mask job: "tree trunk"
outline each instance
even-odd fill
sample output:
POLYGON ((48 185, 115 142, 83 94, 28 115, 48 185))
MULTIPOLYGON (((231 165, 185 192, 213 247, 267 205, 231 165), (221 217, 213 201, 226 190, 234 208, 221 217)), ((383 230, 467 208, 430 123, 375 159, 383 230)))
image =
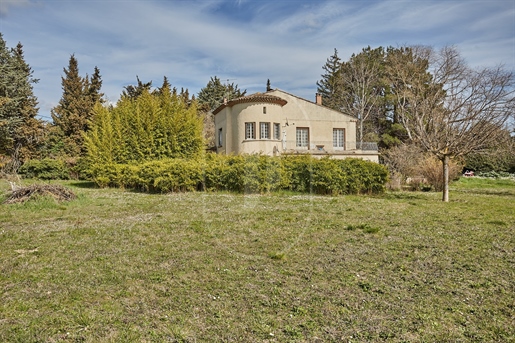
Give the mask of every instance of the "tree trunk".
POLYGON ((363 150, 363 114, 361 114, 360 117, 360 144, 359 149, 363 150))
POLYGON ((443 196, 442 201, 447 202, 449 201, 449 156, 445 154, 442 160, 443 166, 443 196))

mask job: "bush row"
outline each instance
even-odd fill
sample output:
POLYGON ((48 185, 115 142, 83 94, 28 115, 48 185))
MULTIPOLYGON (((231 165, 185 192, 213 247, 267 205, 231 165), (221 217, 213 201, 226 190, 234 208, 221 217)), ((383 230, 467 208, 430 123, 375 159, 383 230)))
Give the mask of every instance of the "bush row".
POLYGON ((209 154, 201 159, 166 159, 136 164, 98 164, 90 166, 93 179, 101 188, 110 186, 143 190, 153 192, 179 192, 199 190, 208 191, 229 191, 243 193, 265 193, 278 190, 287 190, 320 194, 371 194, 384 192, 389 173, 385 167, 376 163, 355 159, 338 160, 327 158, 317 159, 310 156, 289 156, 280 158, 261 155, 221 155, 209 154))
POLYGON ((70 159, 59 159, 45 158, 40 160, 36 159, 27 161, 22 165, 18 171, 19 174, 25 178, 32 178, 44 180, 55 180, 78 179, 88 178, 89 174, 88 167, 84 159, 68 158, 70 159))

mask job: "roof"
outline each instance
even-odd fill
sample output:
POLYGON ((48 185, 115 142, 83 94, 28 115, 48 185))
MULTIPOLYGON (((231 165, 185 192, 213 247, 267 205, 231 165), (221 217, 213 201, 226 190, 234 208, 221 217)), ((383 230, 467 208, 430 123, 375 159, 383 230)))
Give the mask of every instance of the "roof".
POLYGON ((322 104, 317 104, 317 103, 298 96, 287 92, 280 89, 275 89, 270 91, 270 93, 277 92, 282 93, 294 98, 299 99, 299 100, 316 106, 323 107, 325 110, 337 113, 341 115, 349 117, 351 120, 355 120, 356 118, 355 116, 347 114, 337 110, 333 109, 322 104))
POLYGON ((227 107, 231 107, 237 104, 246 103, 268 103, 277 104, 283 106, 287 104, 286 100, 276 96, 264 93, 258 93, 260 92, 249 95, 237 98, 231 100, 225 104, 223 104, 213 111, 215 115, 227 107))

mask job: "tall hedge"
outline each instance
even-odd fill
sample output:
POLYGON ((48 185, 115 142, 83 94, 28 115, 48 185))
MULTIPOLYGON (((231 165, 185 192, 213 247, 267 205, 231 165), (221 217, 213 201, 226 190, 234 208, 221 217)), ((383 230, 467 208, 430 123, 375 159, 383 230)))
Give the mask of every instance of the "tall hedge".
POLYGON ((95 108, 90 130, 85 136, 85 141, 88 161, 93 168, 101 168, 106 165, 119 164, 137 164, 169 158, 198 158, 204 147, 202 135, 202 118, 198 115, 195 102, 185 103, 184 99, 168 91, 150 93, 146 90, 137 98, 122 97, 115 107, 108 107, 97 104, 95 108))

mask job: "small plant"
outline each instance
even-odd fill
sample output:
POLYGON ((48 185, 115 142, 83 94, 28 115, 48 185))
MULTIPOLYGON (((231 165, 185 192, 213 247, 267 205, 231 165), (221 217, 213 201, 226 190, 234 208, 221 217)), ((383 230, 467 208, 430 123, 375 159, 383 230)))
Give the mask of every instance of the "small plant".
POLYGON ((379 228, 375 227, 370 226, 372 225, 366 224, 359 224, 355 225, 348 225, 346 228, 346 230, 351 231, 355 231, 353 230, 359 229, 366 233, 377 233, 379 230, 379 228))
POLYGON ((489 171, 487 172, 482 172, 478 173, 478 177, 489 178, 499 179, 500 178, 507 178, 514 177, 514 174, 511 174, 507 172, 503 172, 489 171))
POLYGON ((274 260, 284 260, 285 258, 285 253, 281 252, 272 252, 274 253, 269 253, 269 257, 274 260))

